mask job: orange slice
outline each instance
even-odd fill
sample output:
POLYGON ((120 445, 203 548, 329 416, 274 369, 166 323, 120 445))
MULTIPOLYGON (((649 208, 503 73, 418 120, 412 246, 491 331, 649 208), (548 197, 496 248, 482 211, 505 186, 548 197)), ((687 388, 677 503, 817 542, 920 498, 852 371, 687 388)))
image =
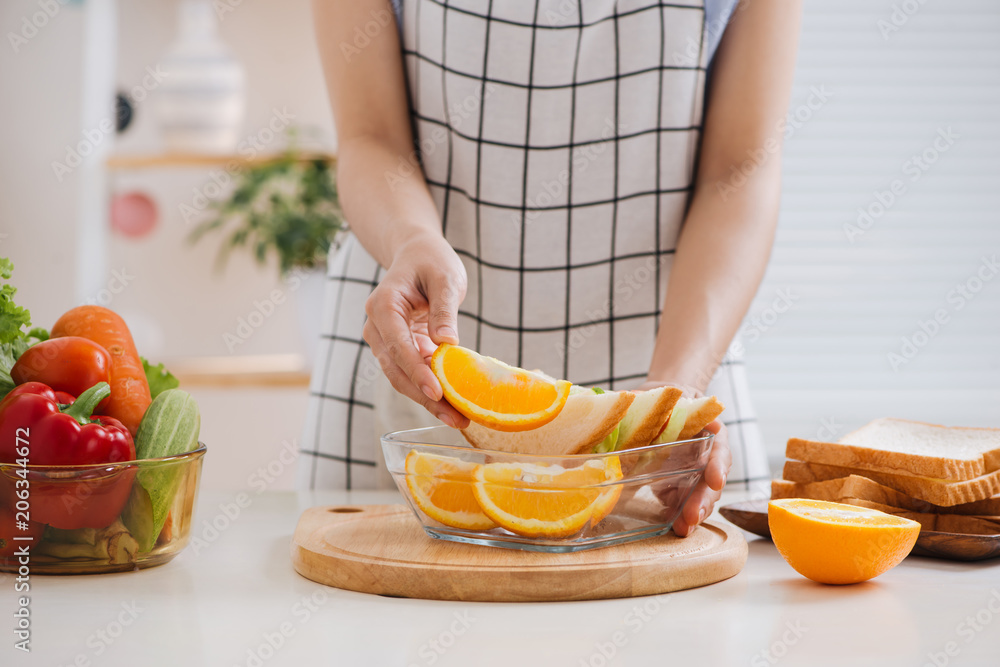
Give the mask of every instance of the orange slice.
POLYGON ((910 553, 918 537, 920 523, 876 510, 839 503, 804 499, 780 499, 769 501, 768 520, 772 539, 779 552, 794 569, 807 578, 825 584, 848 584, 862 582, 882 574, 898 564, 910 553))
POLYGON ((495 523, 481 511, 472 490, 473 473, 478 465, 455 458, 425 453, 414 450, 408 454, 405 461, 406 483, 414 502, 429 517, 447 526, 469 530, 488 530, 495 527, 495 523))
POLYGON ((555 380, 543 374, 513 367, 493 358, 480 355, 470 349, 448 344, 441 344, 431 358, 431 367, 442 386, 445 399, 459 412, 474 422, 493 429, 503 431, 521 431, 537 428, 555 419, 564 406, 569 395, 571 383, 561 380, 555 380))
POLYGON ((563 538, 577 533, 589 523, 594 525, 606 517, 613 509, 621 493, 621 468, 617 456, 589 460, 580 466, 567 469, 558 465, 544 466, 533 464, 499 463, 484 464, 474 471, 473 492, 483 512, 499 525, 513 533, 527 537, 563 538))

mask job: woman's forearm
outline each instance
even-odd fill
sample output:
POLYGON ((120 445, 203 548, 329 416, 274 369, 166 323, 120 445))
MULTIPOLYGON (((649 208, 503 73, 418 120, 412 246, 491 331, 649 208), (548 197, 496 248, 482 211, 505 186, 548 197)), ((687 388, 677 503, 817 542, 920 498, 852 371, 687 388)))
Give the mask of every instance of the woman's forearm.
POLYGON ((338 183, 346 220, 362 244, 382 266, 389 267, 401 247, 417 236, 427 233, 441 235, 440 221, 414 152, 400 43, 390 0, 313 0, 317 44, 325 75, 338 135, 338 183), (369 41, 365 46, 344 50, 344 45, 354 44, 358 31, 365 32, 369 41), (373 35, 368 32, 374 16, 384 16, 388 18, 373 35))
POLYGON ((724 199, 712 185, 699 186, 678 241, 648 379, 668 381, 704 390, 737 331, 757 290, 766 268, 775 231, 780 193, 780 158, 775 154, 747 183, 724 199))
POLYGON ((441 225, 437 211, 421 171, 413 155, 401 155, 397 148, 375 137, 357 136, 340 145, 338 161, 338 183, 346 220, 361 243, 383 267, 388 267, 401 248, 416 237, 427 234, 441 236, 441 225))
POLYGON ((793 73, 801 8, 798 0, 745 0, 739 4, 716 55, 704 126, 704 133, 694 195, 678 241, 648 379, 683 384, 704 390, 738 329, 764 274, 774 237, 780 196, 781 144, 793 73))

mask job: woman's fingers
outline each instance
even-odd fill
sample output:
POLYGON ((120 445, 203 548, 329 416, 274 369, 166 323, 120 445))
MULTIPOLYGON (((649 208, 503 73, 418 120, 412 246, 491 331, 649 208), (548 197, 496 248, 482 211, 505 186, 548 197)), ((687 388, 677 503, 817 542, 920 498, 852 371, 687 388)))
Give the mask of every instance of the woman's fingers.
POLYGON ((679 516, 674 522, 673 531, 679 536, 684 537, 690 534, 694 528, 712 513, 715 503, 720 497, 726 481, 732 460, 729 446, 727 428, 717 419, 705 428, 715 434, 712 451, 703 477, 685 504, 679 516))
POLYGON ((427 291, 429 310, 428 328, 429 334, 434 343, 447 343, 458 344, 457 323, 457 311, 465 295, 464 276, 460 279, 444 273, 437 273, 430 278, 427 291))
POLYGON ((429 412, 445 424, 454 428, 466 428, 469 423, 468 419, 459 413, 448 403, 442 399, 436 401, 427 397, 423 391, 414 384, 403 370, 393 360, 392 356, 372 321, 368 320, 364 327, 363 334, 386 377, 394 389, 423 406, 429 412))
MULTIPOLYGON (((380 291, 381 286, 372 293, 365 305, 369 322, 378 334, 382 347, 394 366, 402 370, 411 383, 418 388, 431 401, 441 401, 443 394, 440 385, 420 351, 416 347, 409 322, 404 315, 395 308, 389 297, 383 295, 392 289, 387 287, 385 291, 380 291)), ((372 345, 372 340, 365 339, 372 345)))
POLYGON ((706 467, 704 478, 712 490, 721 491, 725 484, 732 462, 731 452, 728 441, 728 431, 722 422, 715 420, 705 428, 715 434, 712 451, 706 467))

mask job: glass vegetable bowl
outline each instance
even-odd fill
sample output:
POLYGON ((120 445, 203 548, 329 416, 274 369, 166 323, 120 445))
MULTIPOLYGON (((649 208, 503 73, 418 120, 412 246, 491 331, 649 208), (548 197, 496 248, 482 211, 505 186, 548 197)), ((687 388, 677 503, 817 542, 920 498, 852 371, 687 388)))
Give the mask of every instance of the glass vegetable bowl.
POLYGON ((706 431, 694 439, 608 453, 559 456, 517 454, 472 448, 458 431, 441 425, 386 434, 380 440, 389 472, 426 533, 433 538, 489 546, 545 552, 572 552, 613 545, 667 533, 705 470, 715 435, 706 431))
POLYGON ((127 571, 165 564, 179 553, 189 541, 191 521, 206 447, 200 442, 197 448, 181 455, 116 463, 75 466, 40 466, 0 463, 0 571, 18 572, 25 568, 32 574, 88 574, 127 571))

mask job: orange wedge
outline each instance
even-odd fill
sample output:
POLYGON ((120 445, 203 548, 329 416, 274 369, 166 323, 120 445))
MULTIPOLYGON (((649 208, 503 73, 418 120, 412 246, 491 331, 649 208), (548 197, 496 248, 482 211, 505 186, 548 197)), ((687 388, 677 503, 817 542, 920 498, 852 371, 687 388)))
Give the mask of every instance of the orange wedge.
POLYGON ((920 523, 876 510, 839 503, 804 499, 781 499, 769 501, 768 520, 772 539, 779 552, 794 569, 807 578, 826 584, 849 584, 865 581, 884 573, 901 562, 912 550, 920 531, 920 523))
POLYGON ((472 487, 473 473, 478 465, 455 458, 425 453, 414 450, 407 455, 405 462, 406 483, 414 502, 426 515, 443 524, 451 527, 470 530, 488 530, 495 527, 495 523, 482 512, 474 496, 472 487))
POLYGON ((431 367, 442 386, 445 399, 459 412, 474 422, 493 429, 503 431, 522 431, 537 428, 555 419, 564 406, 569 395, 571 383, 561 380, 555 380, 543 374, 513 367, 493 358, 480 355, 470 349, 448 344, 441 344, 431 358, 431 367))
POLYGON ((516 534, 527 537, 563 538, 577 533, 589 523, 593 525, 605 518, 613 509, 621 493, 621 468, 617 456, 589 460, 581 466, 567 469, 558 465, 545 466, 533 464, 499 463, 484 464, 474 471, 473 493, 484 513, 500 526, 516 534))

